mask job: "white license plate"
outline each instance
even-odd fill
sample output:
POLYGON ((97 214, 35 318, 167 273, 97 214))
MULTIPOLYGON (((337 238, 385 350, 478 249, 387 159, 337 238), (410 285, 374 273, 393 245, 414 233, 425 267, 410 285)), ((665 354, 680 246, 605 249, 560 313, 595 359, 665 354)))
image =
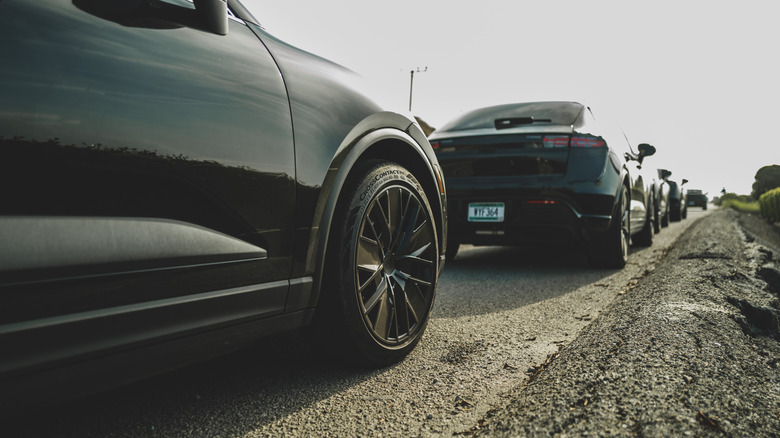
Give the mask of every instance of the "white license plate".
POLYGON ((504 203, 470 203, 468 207, 468 222, 504 222, 504 209, 505 211, 504 203))

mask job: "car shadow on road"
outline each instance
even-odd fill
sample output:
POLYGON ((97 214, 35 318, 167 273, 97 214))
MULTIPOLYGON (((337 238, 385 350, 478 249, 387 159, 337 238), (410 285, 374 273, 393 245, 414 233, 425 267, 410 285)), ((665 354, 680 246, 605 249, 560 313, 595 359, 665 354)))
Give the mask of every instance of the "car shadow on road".
POLYGON ((592 284, 603 284, 604 280, 619 270, 589 267, 584 248, 572 245, 566 246, 537 245, 535 246, 507 247, 492 246, 488 247, 463 246, 454 260, 448 261, 441 277, 437 291, 437 303, 434 313, 435 317, 457 317, 467 315, 478 315, 513 309, 567 294, 581 287, 592 284))
POLYGON ((342 363, 325 357, 309 343, 302 333, 294 332, 265 340, 236 352, 139 382, 64 404, 33 412, 11 420, 2 429, 17 437, 95 437, 118 436, 138 437, 153 436, 177 437, 192 436, 242 436, 266 427, 321 400, 331 397, 393 368, 366 369, 346 366, 342 363))

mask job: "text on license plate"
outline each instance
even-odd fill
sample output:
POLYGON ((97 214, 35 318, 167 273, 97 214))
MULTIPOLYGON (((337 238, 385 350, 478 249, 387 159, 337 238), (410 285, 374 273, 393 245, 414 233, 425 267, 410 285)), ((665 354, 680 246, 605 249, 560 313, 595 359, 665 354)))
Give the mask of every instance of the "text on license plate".
POLYGON ((504 203, 470 203, 468 207, 468 222, 504 222, 504 203))

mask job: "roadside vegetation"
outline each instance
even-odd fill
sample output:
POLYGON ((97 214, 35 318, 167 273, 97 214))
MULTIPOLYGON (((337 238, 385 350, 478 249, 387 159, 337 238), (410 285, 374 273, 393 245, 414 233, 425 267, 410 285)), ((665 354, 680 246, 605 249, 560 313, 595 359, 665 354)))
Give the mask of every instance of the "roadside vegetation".
POLYGON ((751 195, 738 195, 734 193, 726 193, 719 197, 712 200, 714 204, 721 207, 734 209, 744 213, 760 215, 766 219, 771 223, 780 222, 780 165, 763 166, 756 174, 752 189, 751 195))
POLYGON ((736 195, 732 193, 725 194, 719 200, 719 204, 721 207, 734 209, 744 213, 756 214, 760 214, 760 207, 758 202, 752 200, 742 199, 751 197, 747 196, 736 195), (733 194, 733 197, 729 196, 733 194))
POLYGON ((761 195, 759 199, 760 214, 771 223, 780 222, 780 187, 768 191, 761 195))

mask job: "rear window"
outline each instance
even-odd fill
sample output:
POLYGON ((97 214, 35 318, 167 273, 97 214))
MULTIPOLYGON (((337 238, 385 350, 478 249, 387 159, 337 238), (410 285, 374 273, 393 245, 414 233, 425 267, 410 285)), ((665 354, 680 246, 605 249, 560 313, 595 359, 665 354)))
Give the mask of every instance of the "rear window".
POLYGON ((453 120, 442 127, 439 132, 478 129, 494 129, 496 119, 509 119, 532 118, 536 120, 549 120, 549 123, 559 125, 572 125, 580 115, 584 107, 582 104, 574 102, 534 102, 530 103, 523 103, 502 105, 483 108, 471 111, 453 120))

